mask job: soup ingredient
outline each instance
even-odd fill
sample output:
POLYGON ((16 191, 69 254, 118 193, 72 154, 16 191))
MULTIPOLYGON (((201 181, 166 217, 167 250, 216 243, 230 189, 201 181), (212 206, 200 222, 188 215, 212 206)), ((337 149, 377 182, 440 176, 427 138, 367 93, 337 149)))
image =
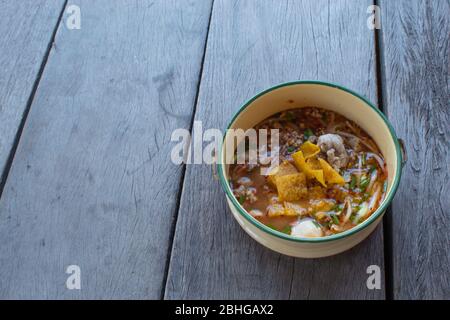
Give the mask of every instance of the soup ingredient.
MULTIPOLYGON (((343 223, 346 223, 350 218, 352 214, 352 208, 351 203, 349 199, 346 199, 345 204, 345 208, 346 212, 344 217, 343 219, 343 223)), ((344 212, 344 211, 345 210, 341 211, 344 212)))
POLYGON ((296 173, 292 174, 277 176, 275 179, 278 192, 278 196, 280 201, 296 201, 306 197, 307 193, 306 182, 306 178, 304 173, 296 173))
POLYGON ((292 157, 296 166, 298 170, 304 172, 306 176, 309 180, 314 178, 324 186, 326 186, 323 176, 323 171, 319 169, 311 161, 307 163, 302 151, 300 150, 292 155, 292 157))
POLYGON ((321 229, 320 225, 319 225, 312 219, 306 218, 298 221, 298 223, 291 227, 291 235, 297 237, 315 238, 324 236, 323 235, 323 231, 321 229))
POLYGON ((358 224, 359 223, 361 219, 365 218, 369 212, 369 207, 365 201, 360 207, 353 221, 354 224, 358 224))
POLYGON ((336 171, 323 159, 316 156, 320 153, 320 148, 316 145, 308 141, 301 146, 299 151, 292 155, 293 158, 298 170, 304 172, 306 176, 310 179, 315 178, 322 186, 327 187, 327 184, 341 184, 341 185, 345 183, 344 178, 336 171))
POLYGON ((296 168, 290 163, 287 161, 285 161, 281 163, 281 164, 270 171, 268 177, 268 181, 274 186, 276 186, 276 178, 282 176, 290 174, 294 174, 298 172, 296 168))
POLYGON ((311 158, 315 156, 320 152, 320 148, 316 145, 312 143, 309 140, 307 141, 301 145, 300 150, 301 150, 303 154, 305 159, 307 159, 311 158))
POLYGON ((250 215, 252 215, 254 217, 260 217, 264 216, 263 212, 257 209, 253 209, 249 211, 250 215))
POLYGON ((318 145, 323 152, 326 153, 328 161, 335 170, 339 170, 340 168, 345 167, 348 161, 348 155, 344 145, 344 141, 339 135, 335 134, 325 134, 318 137, 318 145))
POLYGON ((257 189, 252 187, 247 187, 243 185, 240 185, 239 187, 234 190, 234 194, 237 198, 240 203, 242 204, 247 200, 251 203, 253 203, 257 201, 257 195, 256 197, 257 189))
POLYGON ((323 171, 325 179, 328 184, 338 184, 343 185, 345 182, 343 177, 337 172, 324 160, 319 158, 318 161, 319 161, 323 171))
POLYGON ((308 129, 304 131, 304 135, 305 139, 309 139, 310 137, 314 136, 314 134, 312 130, 308 128, 308 129))

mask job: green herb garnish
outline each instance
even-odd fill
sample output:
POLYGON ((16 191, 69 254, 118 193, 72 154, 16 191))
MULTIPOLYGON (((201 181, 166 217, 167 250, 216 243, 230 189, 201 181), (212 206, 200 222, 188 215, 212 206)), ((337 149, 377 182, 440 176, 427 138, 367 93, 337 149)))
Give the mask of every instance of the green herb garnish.
POLYGON ((287 149, 288 152, 291 153, 295 151, 297 149, 293 146, 289 146, 287 149))
POLYGON ((374 171, 378 170, 377 169, 375 165, 372 165, 369 171, 371 175, 374 171))
POLYGON ((306 140, 307 139, 315 134, 313 132, 312 130, 308 128, 308 130, 307 128, 304 132, 304 136, 306 140))
POLYGON ((349 189, 354 189, 356 185, 356 178, 353 174, 351 177, 351 181, 349 187, 351 188, 349 189))
POLYGON ((332 209, 332 211, 337 212, 338 212, 342 211, 343 207, 343 205, 341 204, 336 204, 332 209))
POLYGON ((339 225, 340 222, 337 216, 333 214, 330 215, 330 216, 332 219, 334 223, 334 224, 339 225))
POLYGON ((279 231, 276 227, 271 224, 267 224, 268 227, 274 230, 279 231))
POLYGON ((366 164, 366 155, 364 152, 362 155, 362 165, 365 166, 366 164))
POLYGON ((289 226, 284 227, 281 231, 283 233, 287 234, 291 234, 291 231, 292 227, 288 225, 289 226))
POLYGON ((364 177, 361 181, 360 186, 361 190, 365 191, 364 190, 366 189, 370 182, 370 179, 366 177, 364 177))
POLYGON ((246 201, 246 196, 244 195, 240 195, 239 200, 238 200, 241 205, 246 201))

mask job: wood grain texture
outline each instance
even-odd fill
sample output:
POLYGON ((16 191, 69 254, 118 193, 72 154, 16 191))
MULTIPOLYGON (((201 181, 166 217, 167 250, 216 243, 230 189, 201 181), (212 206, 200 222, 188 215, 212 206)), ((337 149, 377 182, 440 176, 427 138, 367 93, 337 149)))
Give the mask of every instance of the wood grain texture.
POLYGON ((63 8, 64 0, 51 1, 43 0, 30 0, 16 1, 0 0, 0 7, 0 115, 0 185, 2 185, 1 177, 4 170, 19 127, 35 82, 38 76, 40 68, 51 40, 53 31, 58 22, 58 18, 63 8))
POLYGON ((190 128, 211 7, 210 1, 132 1, 86 0, 68 2, 79 5, 81 10, 81 30, 70 30, 61 24, 20 141, 0 205, 0 298, 160 298, 171 230, 180 185, 181 167, 170 162, 170 135, 175 128, 190 128), (81 290, 66 290, 66 270, 68 265, 78 265, 81 269, 81 290))
POLYGON ((408 1, 381 1, 380 6, 382 10, 382 34, 385 109, 399 136, 404 139, 409 159, 403 171, 402 182, 392 206, 393 270, 393 283, 394 299, 450 299, 450 293, 450 223, 450 200, 448 193, 450 186, 450 150, 449 134, 450 112, 450 25, 449 20, 450 4, 449 0, 427 1, 408 1))
MULTIPOLYGON (((337 82, 364 94, 372 101, 376 101, 376 88, 374 34, 366 25, 366 11, 371 1, 263 1, 235 1, 215 0, 214 5, 195 120, 202 120, 204 128, 223 128, 240 105, 259 91, 281 82, 300 79, 314 79, 337 82)), ((384 279, 381 290, 368 290, 366 286, 366 268, 374 263, 384 269, 382 229, 381 225, 366 241, 346 253, 324 259, 304 260, 282 256, 263 247, 247 236, 232 217, 226 204, 225 196, 207 165, 192 165, 187 168, 165 294, 165 298, 217 298, 296 299, 355 298, 384 299, 384 279)))

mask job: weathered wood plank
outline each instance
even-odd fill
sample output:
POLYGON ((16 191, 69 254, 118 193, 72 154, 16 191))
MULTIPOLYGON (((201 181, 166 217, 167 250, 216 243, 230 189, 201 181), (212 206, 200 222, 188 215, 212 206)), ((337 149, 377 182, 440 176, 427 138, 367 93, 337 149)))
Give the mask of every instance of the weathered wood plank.
POLYGON ((2 183, 2 176, 24 113, 45 56, 60 14, 63 9, 64 0, 53 1, 37 0, 9 1, 3 0, 0 3, 0 92, 0 187, 2 183))
POLYGON ((450 144, 449 139, 450 103, 450 24, 448 16, 450 9, 450 2, 446 0, 430 1, 408 1, 381 1, 380 6, 382 10, 382 37, 383 41, 385 109, 399 136, 404 139, 409 159, 403 171, 402 184, 392 205, 393 271, 393 287, 394 299, 450 299, 450 293, 450 236, 450 200, 448 193, 450 186, 450 144))
POLYGON ((0 298, 160 298, 171 230, 182 168, 170 162, 170 135, 175 128, 190 128, 211 7, 210 1, 132 1, 87 0, 74 2, 81 8, 81 30, 69 30, 61 23, 44 73, 33 103, 0 204, 0 298), (66 290, 67 265, 78 265, 81 269, 81 290, 66 290))
MULTIPOLYGON (((374 33, 366 27, 367 9, 371 1, 281 1, 227 1, 215 0, 195 120, 202 120, 204 128, 224 128, 231 116, 243 102, 261 90, 278 83, 298 79, 317 79, 337 82, 357 90, 376 102, 376 91, 374 33)), ((355 248, 343 254, 325 259, 305 260, 282 256, 264 248, 249 238, 233 219, 225 202, 225 197, 217 181, 211 176, 209 167, 205 165, 194 165, 187 168, 166 288, 165 298, 263 298, 267 299, 336 298, 384 298, 384 276, 382 290, 368 290, 366 286, 366 267, 374 264, 384 268, 382 229, 381 225, 370 238, 355 248)))

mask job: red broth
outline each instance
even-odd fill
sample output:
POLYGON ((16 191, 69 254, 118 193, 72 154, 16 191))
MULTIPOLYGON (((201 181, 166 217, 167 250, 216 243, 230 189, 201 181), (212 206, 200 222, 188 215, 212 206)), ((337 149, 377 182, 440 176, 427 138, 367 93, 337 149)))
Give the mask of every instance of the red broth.
POLYGON ((367 219, 378 207, 385 196, 387 183, 387 171, 384 159, 378 147, 371 137, 356 124, 338 113, 314 107, 307 107, 285 111, 274 115, 258 124, 254 129, 279 129, 279 149, 275 153, 268 144, 267 149, 272 152, 272 157, 279 157, 279 166, 272 167, 260 164, 234 164, 230 166, 230 185, 236 198, 253 217, 269 227, 296 237, 321 237, 339 233, 352 228, 367 219), (270 175, 262 175, 261 167, 268 170, 270 175), (313 156, 310 150, 315 150, 313 156))

